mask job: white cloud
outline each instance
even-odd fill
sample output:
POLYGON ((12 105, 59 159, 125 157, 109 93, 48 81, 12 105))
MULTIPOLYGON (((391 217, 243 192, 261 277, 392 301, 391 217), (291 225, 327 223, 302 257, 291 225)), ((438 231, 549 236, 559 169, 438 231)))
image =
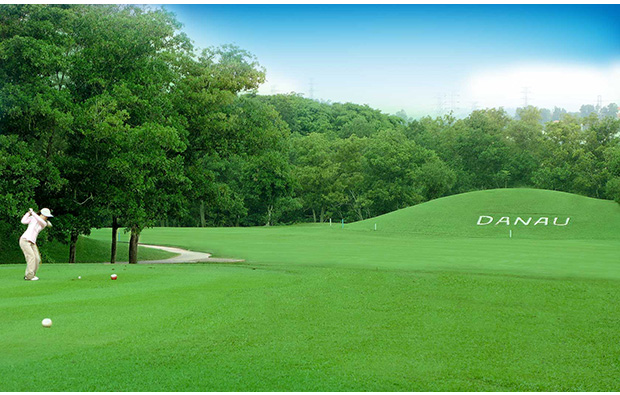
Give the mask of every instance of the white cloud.
POLYGON ((548 64, 520 65, 497 70, 477 72, 469 77, 466 86, 466 93, 470 100, 478 102, 480 107, 523 107, 526 87, 528 104, 540 107, 551 108, 555 106, 563 107, 570 111, 577 111, 582 104, 596 104, 599 94, 604 105, 614 102, 620 104, 620 63, 607 67, 595 67, 576 65, 556 65, 548 64))

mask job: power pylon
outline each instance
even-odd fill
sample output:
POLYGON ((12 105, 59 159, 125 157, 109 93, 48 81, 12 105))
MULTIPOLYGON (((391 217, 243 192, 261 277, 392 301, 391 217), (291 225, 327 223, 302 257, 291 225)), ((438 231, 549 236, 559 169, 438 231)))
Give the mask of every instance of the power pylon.
POLYGON ((524 87, 522 91, 523 95, 522 100, 523 98, 524 107, 527 107, 528 105, 529 94, 530 92, 529 87, 524 87))

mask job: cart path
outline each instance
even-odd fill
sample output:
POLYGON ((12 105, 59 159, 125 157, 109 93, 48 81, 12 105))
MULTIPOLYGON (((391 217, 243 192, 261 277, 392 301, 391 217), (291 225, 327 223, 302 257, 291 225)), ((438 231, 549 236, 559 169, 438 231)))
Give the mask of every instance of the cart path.
POLYGON ((191 251, 175 247, 169 247, 143 244, 139 243, 139 246, 158 249, 177 254, 177 256, 171 258, 160 260, 137 261, 140 264, 173 263, 198 263, 202 262, 219 263, 230 263, 245 262, 241 259, 219 258, 211 258, 211 254, 200 252, 191 251))

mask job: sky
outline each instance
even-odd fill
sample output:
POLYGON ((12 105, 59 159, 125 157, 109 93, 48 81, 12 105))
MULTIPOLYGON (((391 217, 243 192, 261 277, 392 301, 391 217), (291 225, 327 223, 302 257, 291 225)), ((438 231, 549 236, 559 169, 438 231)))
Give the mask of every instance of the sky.
POLYGON ((475 109, 502 107, 508 109, 530 105, 552 109, 556 106, 577 112, 582 104, 620 104, 620 5, 451 5, 289 4, 256 5, 250 4, 171 4, 162 6, 175 13, 183 29, 199 48, 232 43, 252 53, 266 70, 267 81, 258 89, 261 94, 288 93, 295 92, 311 98, 326 101, 365 104, 391 114, 401 110, 415 118, 427 115, 435 116, 452 110, 457 114, 466 114, 475 109))

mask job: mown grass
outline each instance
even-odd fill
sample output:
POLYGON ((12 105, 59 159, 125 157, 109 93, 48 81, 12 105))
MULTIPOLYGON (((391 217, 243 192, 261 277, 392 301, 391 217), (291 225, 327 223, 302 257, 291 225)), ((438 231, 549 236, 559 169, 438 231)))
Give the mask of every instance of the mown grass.
POLYGON ((560 280, 541 278, 436 272, 325 268, 281 269, 215 265, 143 265, 116 267, 97 265, 57 265, 44 282, 28 283, 15 281, 15 267, 0 267, 3 349, 0 359, 1 388, 5 391, 443 391, 572 391, 617 390, 619 345, 617 339, 619 285, 613 280, 560 280), (51 329, 42 328, 39 321, 50 316, 55 322, 51 329), (117 281, 108 280, 112 270, 120 275, 117 281), (23 371, 37 372, 24 381, 23 371))
MULTIPOLYGON (((620 264, 617 258, 620 241, 612 238, 540 239, 456 237, 380 232, 346 225, 344 229, 329 225, 238 229, 148 229, 141 235, 141 242, 173 245, 213 253, 217 256, 245 258, 247 262, 232 264, 132 265, 54 265, 46 268, 44 280, 34 283, 19 281, 22 265, 1 265, 0 328, 3 350, 0 354, 0 390, 9 391, 617 391, 620 372, 620 343, 616 332, 620 321, 620 264), (53 328, 43 328, 40 323, 46 316, 54 320, 53 328), (108 279, 111 272, 120 274, 116 282, 108 279), (25 381, 23 372, 36 372, 25 381)), ((93 239, 107 240, 108 231, 93 231, 93 239)))
MULTIPOLYGON (((111 231, 107 230, 108 236, 104 237, 100 234, 101 240, 97 240, 85 237, 79 237, 76 247, 76 263, 110 262, 111 254, 111 241, 109 235, 111 231)), ((65 263, 69 261, 69 245, 55 241, 39 243, 39 248, 42 258, 43 264, 56 263, 65 263)), ((17 240, 13 243, 5 241, 0 249, 0 262, 5 263, 25 263, 25 259, 17 240)), ((175 254, 150 248, 139 247, 139 254, 140 260, 153 260, 166 259, 175 256, 175 254)), ((117 247, 116 262, 128 261, 128 252, 129 248, 127 243, 118 243, 117 247)))
MULTIPOLYGON (((418 236, 408 234, 385 234, 345 228, 323 224, 279 227, 231 228, 158 228, 145 230, 139 240, 143 243, 179 246, 192 250, 212 253, 216 257, 241 258, 252 264, 260 266, 347 268, 366 268, 378 270, 416 270, 456 272, 507 274, 557 278, 581 277, 607 279, 618 279, 620 274, 617 258, 617 253, 620 248, 620 240, 541 240, 508 238, 498 239, 418 236)), ((108 231, 93 231, 92 237, 106 239, 108 231)))
MULTIPOLYGON (((563 192, 522 188, 524 189, 500 189, 472 192, 443 198, 393 212, 380 217, 354 223, 349 228, 364 231, 373 231, 376 223, 378 232, 391 235, 405 234, 461 237, 508 238, 511 230, 513 238, 522 239, 591 239, 595 240, 606 239, 620 240, 620 205, 612 201, 590 198, 563 192), (480 216, 489 216, 493 218, 492 224, 476 226, 480 216), (549 218, 549 225, 535 224, 542 217, 549 218), (532 218, 531 222, 527 226, 520 222, 514 225, 518 216, 525 222, 532 218), (563 224, 570 218, 567 226, 553 226, 553 220, 558 217, 557 224, 563 224), (496 224, 504 217, 510 218, 510 226, 504 223, 496 224)), ((488 219, 484 219, 481 223, 486 223, 488 219)))

